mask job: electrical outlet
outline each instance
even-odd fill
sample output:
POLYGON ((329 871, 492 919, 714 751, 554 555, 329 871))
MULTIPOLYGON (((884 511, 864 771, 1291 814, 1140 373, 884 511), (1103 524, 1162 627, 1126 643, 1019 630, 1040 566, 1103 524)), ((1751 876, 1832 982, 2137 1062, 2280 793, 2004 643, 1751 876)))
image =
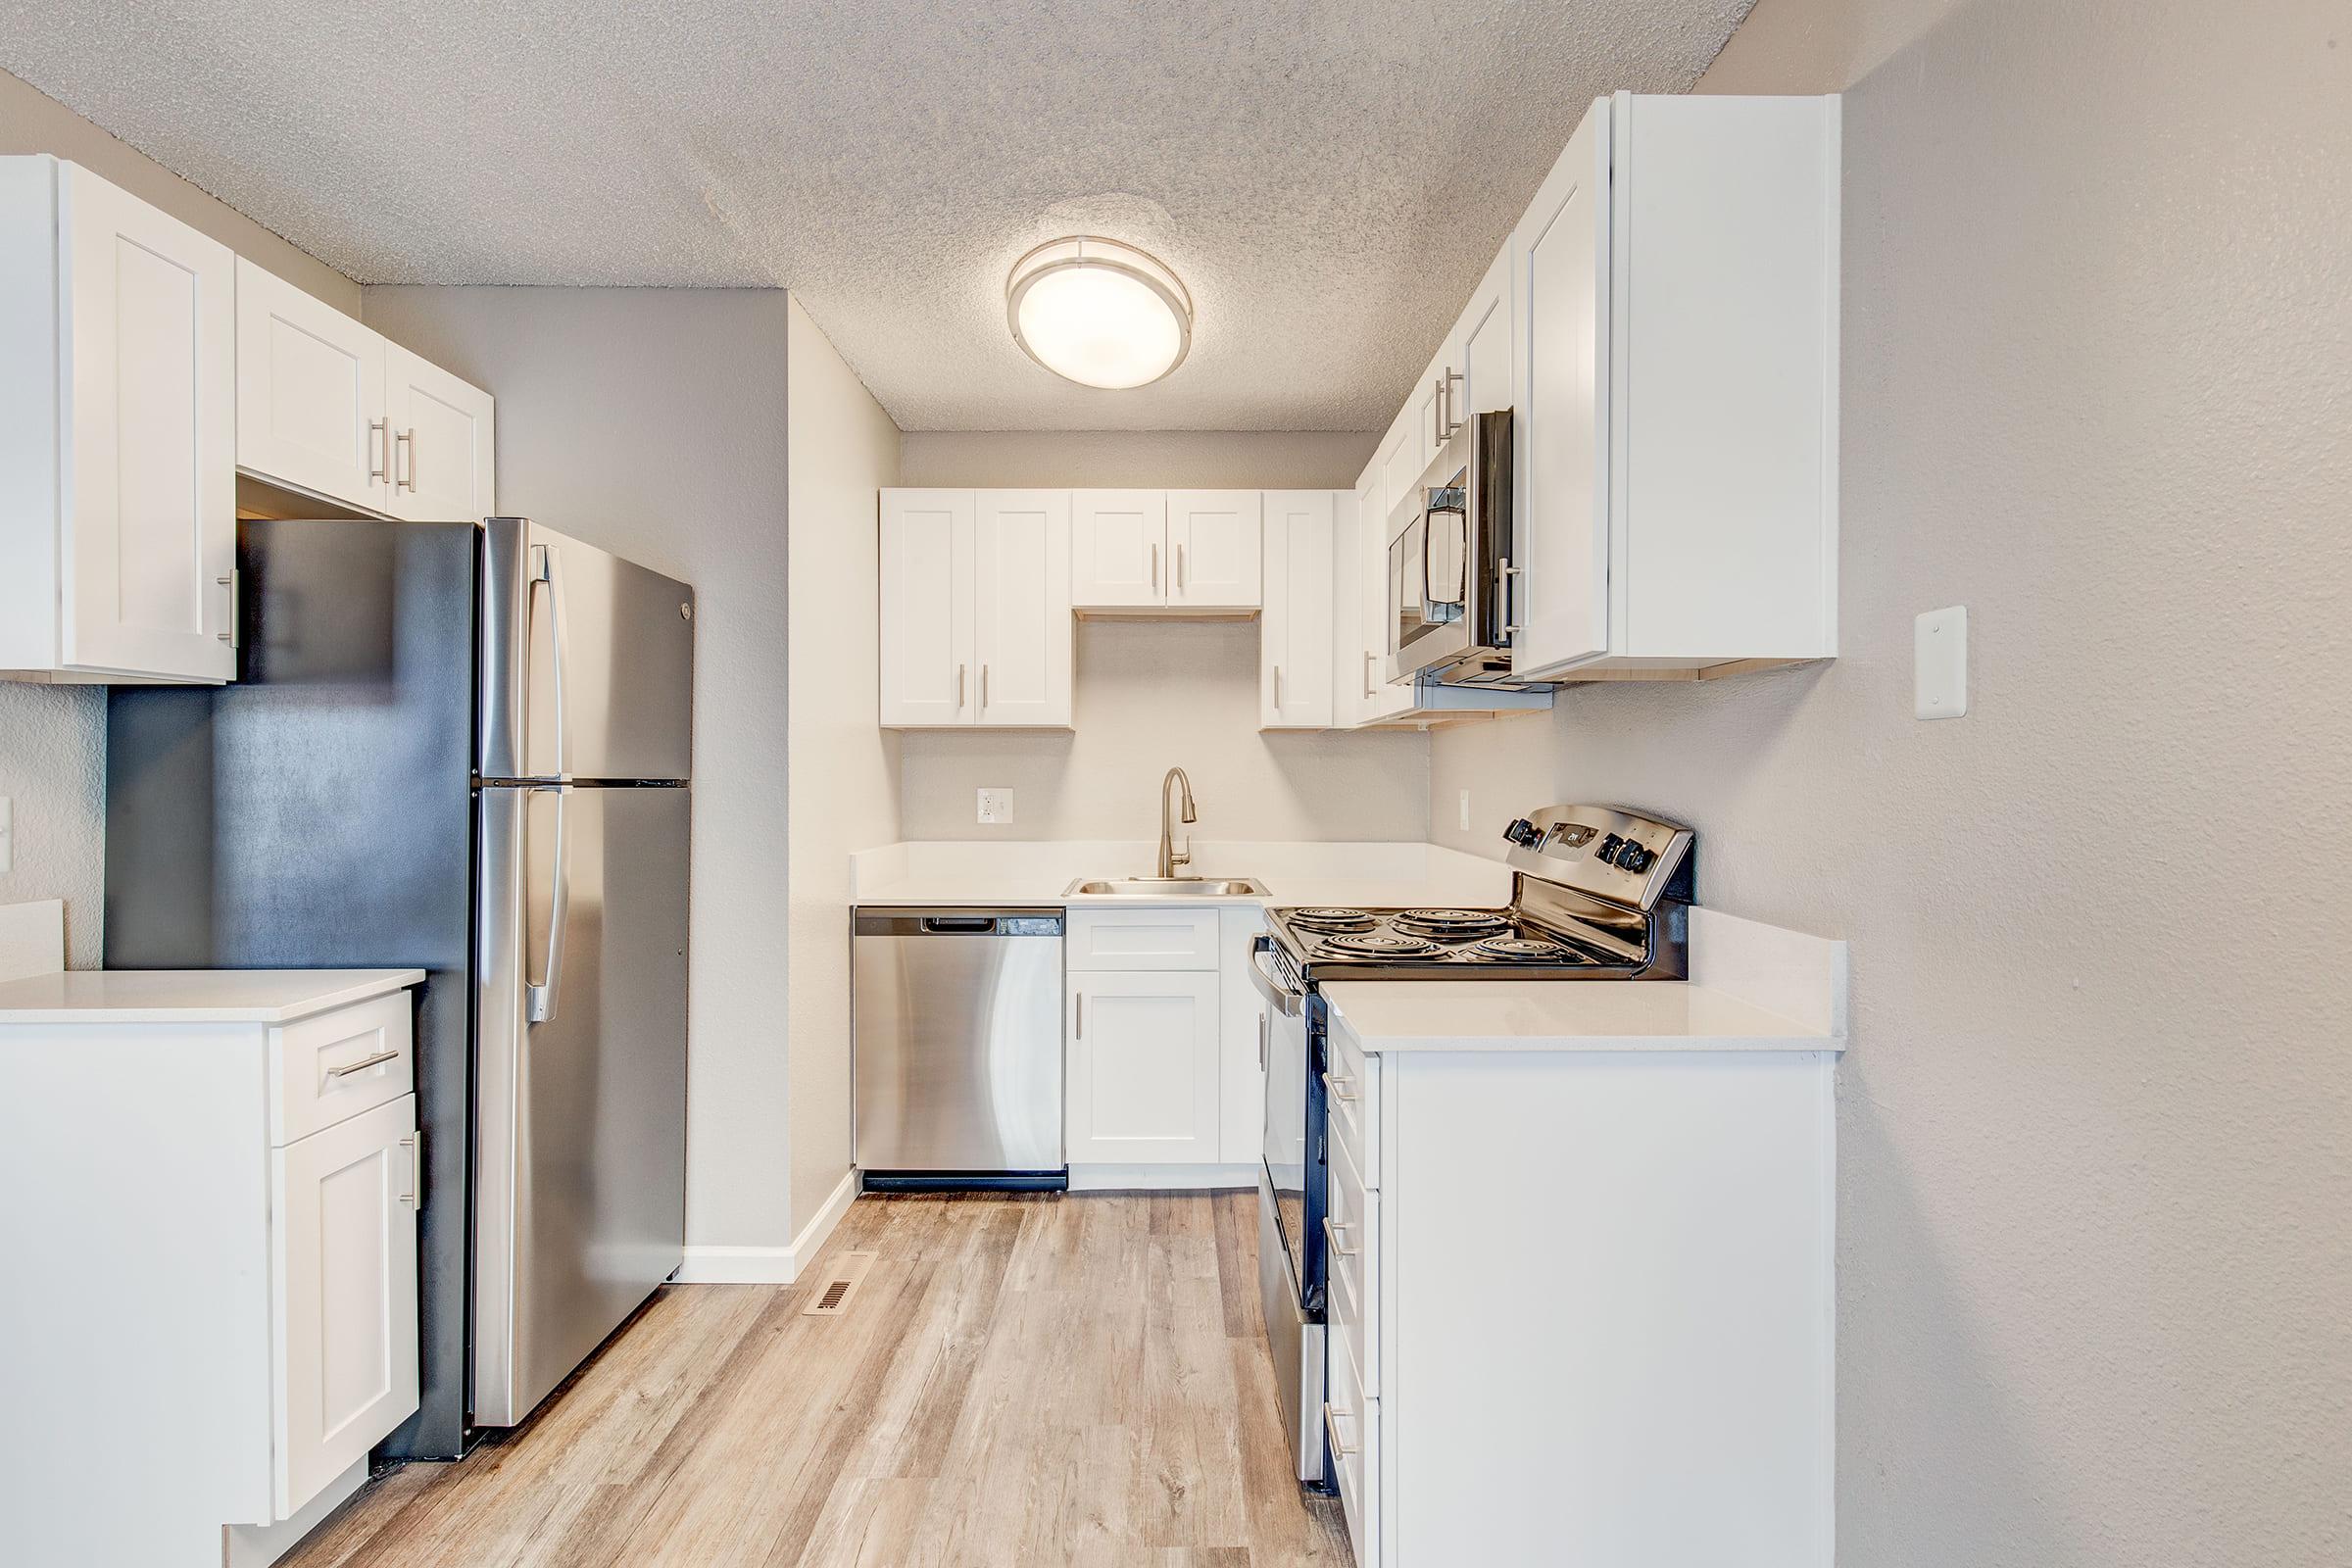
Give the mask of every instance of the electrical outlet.
POLYGON ((13 826, 13 799, 0 795, 0 874, 5 874, 13 870, 13 860, 15 844, 13 826))
POLYGON ((1471 827, 1471 790, 1464 789, 1459 792, 1458 825, 1461 830, 1467 832, 1471 827))
POLYGON ((982 787, 977 790, 977 821, 982 824, 1007 824, 1013 821, 1013 791, 1006 787, 982 787))
POLYGON ((1968 712, 1968 616, 1964 605, 1920 613, 1915 620, 1915 717, 1924 720, 1961 717, 1968 712))

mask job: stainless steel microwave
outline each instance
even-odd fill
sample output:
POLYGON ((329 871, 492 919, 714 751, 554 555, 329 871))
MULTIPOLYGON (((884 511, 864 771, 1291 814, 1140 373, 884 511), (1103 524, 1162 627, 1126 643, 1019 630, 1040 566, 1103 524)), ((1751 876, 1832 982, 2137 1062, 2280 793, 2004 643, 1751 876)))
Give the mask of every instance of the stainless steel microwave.
POLYGON ((1477 414, 1462 423, 1390 516, 1388 524, 1388 666, 1392 682, 1426 675, 1449 684, 1515 684, 1510 673, 1512 545, 1512 414, 1504 411, 1477 414))

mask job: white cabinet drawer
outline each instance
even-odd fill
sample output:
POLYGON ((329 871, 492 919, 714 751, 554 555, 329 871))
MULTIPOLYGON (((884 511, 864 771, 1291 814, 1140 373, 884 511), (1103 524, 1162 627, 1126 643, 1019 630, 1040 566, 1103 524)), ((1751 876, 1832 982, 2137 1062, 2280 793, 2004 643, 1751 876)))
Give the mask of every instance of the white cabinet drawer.
POLYGON ((1065 927, 1065 965, 1068 970, 1214 970, 1217 966, 1219 916, 1217 908, 1104 909, 1069 907, 1065 927))
POLYGON ((1377 1302, 1364 1288, 1375 1272, 1369 1269, 1359 1271, 1332 1270, 1327 1300, 1332 1355, 1347 1355, 1354 1370, 1357 1383, 1367 1396, 1376 1396, 1380 1393, 1375 1352, 1377 1302))
POLYGON ((1378 1478, 1379 1401, 1362 1394, 1349 1357, 1336 1344, 1327 1357, 1328 1392, 1324 1409, 1325 1430, 1330 1446, 1330 1456, 1355 1559, 1360 1568, 1376 1568, 1380 1560, 1376 1536, 1379 1508, 1372 1490, 1378 1478))
POLYGON ((1346 1297, 1344 1311, 1351 1312, 1357 1329, 1358 1369, 1366 1367, 1373 1343, 1367 1332, 1379 1283, 1377 1250, 1379 1195, 1364 1186, 1345 1148, 1334 1142, 1330 1147, 1326 1224, 1327 1271, 1333 1298, 1346 1297))
POLYGON ((1378 1138, 1379 1120, 1380 1059, 1366 1054, 1342 1021, 1330 1029, 1324 1084, 1331 1140, 1346 1150, 1364 1187, 1375 1190, 1381 1186, 1378 1138))
POLYGON ((414 1091, 413 994, 406 990, 269 1030, 271 1145, 279 1148, 414 1091))

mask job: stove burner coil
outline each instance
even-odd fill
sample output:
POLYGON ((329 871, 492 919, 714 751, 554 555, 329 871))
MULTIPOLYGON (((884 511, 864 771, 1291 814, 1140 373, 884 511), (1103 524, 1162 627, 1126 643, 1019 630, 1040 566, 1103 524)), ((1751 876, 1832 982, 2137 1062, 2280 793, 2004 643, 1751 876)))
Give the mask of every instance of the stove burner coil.
POLYGON ((1474 944, 1470 951, 1478 956, 1503 962, 1560 964, 1586 963, 1590 960, 1573 950, 1560 944, 1534 938, 1498 937, 1474 944))
POLYGON ((1396 960, 1435 956, 1442 951, 1436 943, 1411 937, 1380 933, 1332 936, 1323 945, 1325 952, 1342 956, 1396 960))
POLYGON ((1396 929, 1421 937, 1444 939, 1459 939, 1502 934, 1510 930, 1510 919, 1496 912, 1459 909, 1408 909, 1396 914, 1392 922, 1396 929))
POLYGON ((1309 907, 1292 910, 1289 917, 1292 923, 1303 929, 1326 933, 1343 933, 1365 932, 1372 930, 1376 922, 1369 912, 1361 909, 1338 907, 1309 907))

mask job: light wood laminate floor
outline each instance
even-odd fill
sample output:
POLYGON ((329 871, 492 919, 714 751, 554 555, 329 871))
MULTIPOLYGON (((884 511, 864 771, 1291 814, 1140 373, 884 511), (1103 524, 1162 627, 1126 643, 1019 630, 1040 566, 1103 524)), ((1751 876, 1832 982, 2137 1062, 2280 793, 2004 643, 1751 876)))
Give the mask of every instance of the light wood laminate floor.
POLYGON ((472 1568, 662 1564, 892 1568, 1348 1564, 1349 1557, 1336 1502, 1303 1498, 1289 1473, 1255 1291, 1256 1194, 859 1199, 804 1281, 792 1287, 668 1287, 529 1423, 454 1464, 413 1464, 378 1477, 285 1561, 292 1568, 472 1568), (804 1315, 840 1251, 879 1253, 842 1317, 804 1315))

